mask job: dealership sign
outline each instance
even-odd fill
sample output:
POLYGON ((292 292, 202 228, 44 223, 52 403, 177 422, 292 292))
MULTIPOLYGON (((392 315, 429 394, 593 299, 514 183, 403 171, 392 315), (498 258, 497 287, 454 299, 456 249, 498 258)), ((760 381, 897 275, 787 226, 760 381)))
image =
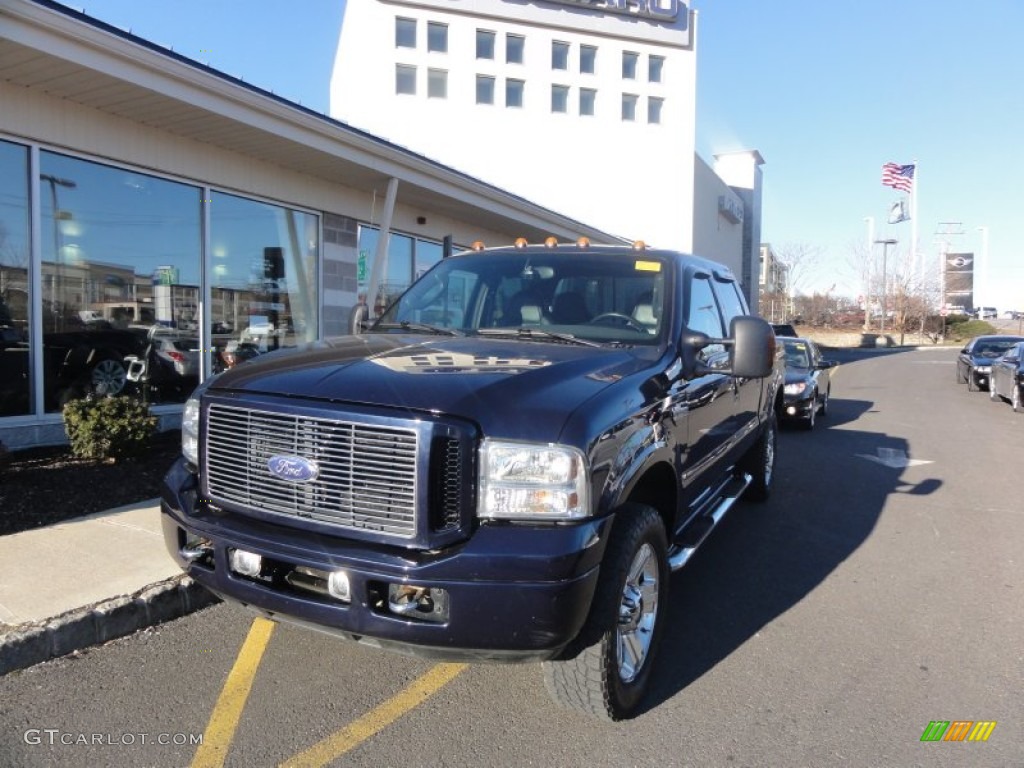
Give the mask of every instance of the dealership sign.
POLYGON ((684 0, 547 0, 558 4, 575 6, 602 12, 628 15, 652 19, 660 21, 675 21, 686 8, 684 0))

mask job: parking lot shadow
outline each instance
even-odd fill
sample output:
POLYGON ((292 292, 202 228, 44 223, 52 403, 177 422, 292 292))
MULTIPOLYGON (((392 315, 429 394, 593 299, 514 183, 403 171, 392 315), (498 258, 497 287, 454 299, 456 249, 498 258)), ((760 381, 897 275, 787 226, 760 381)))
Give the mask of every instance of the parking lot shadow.
MULTIPOLYGON (((934 478, 911 484, 900 479, 905 469, 893 458, 909 454, 907 441, 884 434, 848 429, 820 428, 812 433, 781 432, 773 496, 764 504, 743 503, 734 507, 687 567, 673 575, 668 624, 656 665, 655 681, 644 708, 656 708, 720 663, 768 624, 805 598, 863 544, 877 523, 890 493, 933 494, 942 483, 934 478)), ((835 400, 833 409, 819 427, 856 421, 856 416, 874 407, 868 400, 835 400)))

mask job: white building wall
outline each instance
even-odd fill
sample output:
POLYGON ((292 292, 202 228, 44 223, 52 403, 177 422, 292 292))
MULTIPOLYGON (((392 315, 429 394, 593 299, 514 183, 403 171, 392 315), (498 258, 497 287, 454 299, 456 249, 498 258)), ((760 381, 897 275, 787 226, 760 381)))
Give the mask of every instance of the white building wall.
POLYGON ((734 204, 728 210, 743 210, 742 200, 714 171, 707 163, 698 158, 695 164, 693 221, 694 219, 693 250, 698 255, 718 261, 729 267, 739 279, 742 274, 743 222, 722 213, 719 200, 724 197, 734 204))
POLYGON ((691 251, 694 179, 695 83, 694 15, 679 3, 681 20, 674 26, 555 3, 519 3, 502 0, 423 0, 419 2, 362 0, 347 3, 331 86, 332 116, 572 217, 632 239, 642 239, 652 245, 691 251), (395 17, 417 19, 416 49, 395 46, 395 17), (416 95, 395 94, 395 64, 417 67, 416 95), (427 22, 448 24, 448 53, 427 52, 427 22), (432 68, 448 71, 447 98, 427 98, 427 71, 432 68), (476 59, 476 29, 496 32, 495 60, 476 59), (495 77, 495 105, 476 105, 476 75, 495 77), (510 108, 503 105, 507 78, 525 81, 523 108, 510 108), (524 64, 505 64, 507 33, 525 37, 524 64), (570 86, 568 114, 551 113, 551 91, 554 84, 570 86), (598 47, 596 73, 579 72, 580 44, 598 47), (569 69, 552 70, 552 41, 570 44, 569 69), (598 91, 594 116, 578 114, 580 87, 598 91), (636 80, 622 79, 622 53, 626 50, 640 54, 636 80), (622 121, 622 93, 638 95, 636 122, 622 121), (660 124, 647 124, 647 98, 664 99, 660 124), (649 56, 665 57, 661 83, 648 82, 649 56))

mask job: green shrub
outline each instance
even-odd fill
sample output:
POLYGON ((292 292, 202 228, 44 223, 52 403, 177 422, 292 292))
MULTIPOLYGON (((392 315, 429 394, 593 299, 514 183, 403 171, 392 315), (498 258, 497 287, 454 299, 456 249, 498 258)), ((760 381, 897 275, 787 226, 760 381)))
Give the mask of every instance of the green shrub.
POLYGON ((118 460, 140 455, 144 452, 156 431, 158 420, 142 402, 129 397, 107 397, 95 399, 89 398, 70 401, 63 408, 64 427, 74 455, 81 458, 118 460))
POLYGON ((961 341, 966 341, 976 336, 985 335, 989 335, 998 333, 997 329, 988 322, 976 319, 968 319, 947 327, 947 337, 954 340, 961 341))

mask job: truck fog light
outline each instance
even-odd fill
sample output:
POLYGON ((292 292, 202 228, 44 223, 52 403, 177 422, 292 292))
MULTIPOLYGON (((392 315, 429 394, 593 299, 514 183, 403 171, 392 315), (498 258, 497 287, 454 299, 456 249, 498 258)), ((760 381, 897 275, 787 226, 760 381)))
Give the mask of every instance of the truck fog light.
POLYGON ((334 571, 329 574, 327 584, 329 594, 333 597, 341 601, 350 602, 351 598, 351 594, 350 581, 348 575, 345 571, 334 571))
POLYGON ((229 560, 231 570, 241 575, 251 577, 255 577, 259 576, 262 568, 262 557, 254 553, 238 549, 231 549, 229 552, 229 560))
POLYGON ((795 406, 788 406, 786 409, 786 413, 791 416, 796 414, 797 410, 795 406))

